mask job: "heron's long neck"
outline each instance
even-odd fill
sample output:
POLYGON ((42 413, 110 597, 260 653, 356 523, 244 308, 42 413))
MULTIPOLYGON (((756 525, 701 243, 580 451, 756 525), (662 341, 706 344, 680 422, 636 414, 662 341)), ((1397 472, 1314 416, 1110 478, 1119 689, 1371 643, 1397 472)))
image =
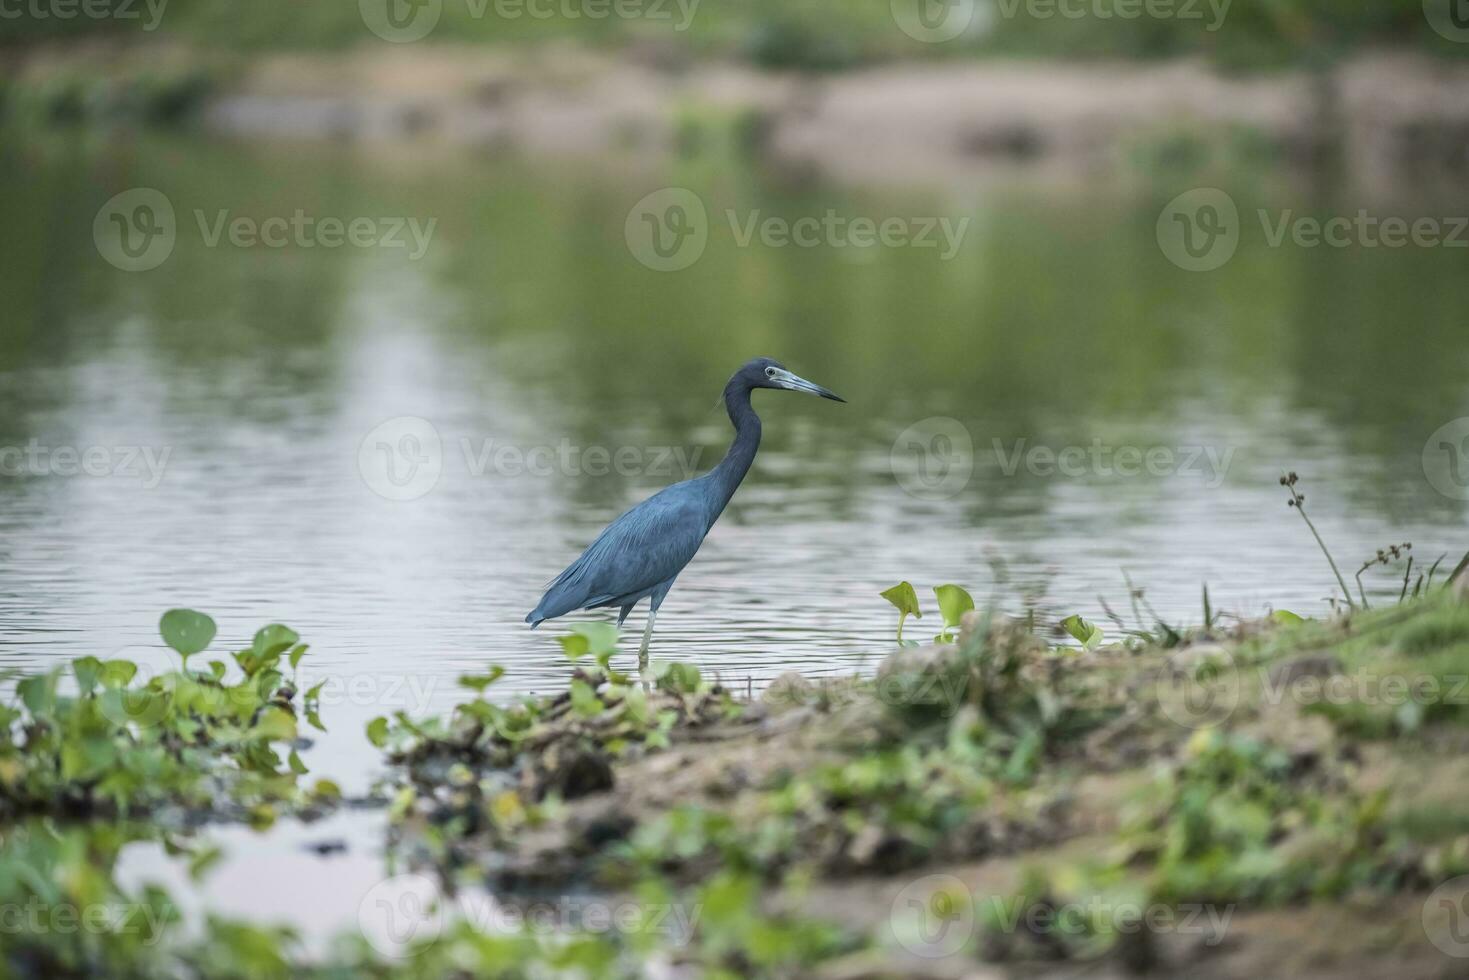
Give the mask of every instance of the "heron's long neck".
POLYGON ((724 402, 735 431, 734 439, 724 458, 709 474, 709 478, 718 491, 715 497, 716 508, 710 516, 711 525, 727 504, 751 467, 760 443, 761 423, 751 404, 749 388, 732 380, 724 392, 724 402))

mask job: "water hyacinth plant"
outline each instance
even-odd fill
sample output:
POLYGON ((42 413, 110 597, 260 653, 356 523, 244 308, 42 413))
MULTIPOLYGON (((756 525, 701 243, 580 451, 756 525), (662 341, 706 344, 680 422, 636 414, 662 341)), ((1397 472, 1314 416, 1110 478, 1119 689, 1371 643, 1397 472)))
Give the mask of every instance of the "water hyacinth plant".
MULTIPOLYGON (((933 588, 943 623, 942 631, 932 639, 937 645, 957 642, 957 635, 966 614, 975 610, 976 606, 971 594, 962 587, 954 584, 945 584, 933 588)), ((921 618, 922 613, 915 590, 911 583, 905 580, 879 594, 900 612, 896 638, 899 647, 915 647, 919 645, 917 641, 903 639, 902 630, 908 616, 921 618)), ((1089 650, 1098 646, 1104 638, 1103 630, 1078 615, 1072 615, 1060 620, 1059 627, 1089 650)))
POLYGON ((143 679, 138 664, 128 660, 81 657, 65 667, 18 678, 11 704, 0 705, 0 820, 31 815, 149 817, 167 806, 190 813, 270 822, 274 805, 329 802, 338 794, 335 785, 323 780, 307 795, 297 783, 308 771, 297 750, 301 720, 324 731, 317 710, 319 688, 301 693, 285 671, 295 669, 308 649, 293 630, 275 623, 258 631, 249 646, 232 653, 233 667, 223 659, 211 659, 205 669, 190 668, 188 658, 203 653, 215 639, 215 624, 208 616, 189 610, 170 610, 160 621, 161 637, 181 658, 180 668, 143 679))

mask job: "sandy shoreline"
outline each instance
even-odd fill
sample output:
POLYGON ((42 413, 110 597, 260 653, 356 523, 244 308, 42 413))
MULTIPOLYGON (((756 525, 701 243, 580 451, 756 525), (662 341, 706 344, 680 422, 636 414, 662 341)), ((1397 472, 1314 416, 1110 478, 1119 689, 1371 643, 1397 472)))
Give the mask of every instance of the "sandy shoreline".
POLYGON ((1200 157, 1309 163, 1330 157, 1368 181, 1398 179, 1421 172, 1452 173, 1469 158, 1469 67, 1413 54, 1385 52, 1354 57, 1319 75, 1298 71, 1239 77, 1224 76, 1197 59, 1153 64, 1064 63, 1025 60, 884 65, 829 75, 764 71, 736 63, 671 64, 653 54, 552 47, 511 53, 464 46, 415 46, 330 53, 268 55, 229 69, 190 51, 37 49, 12 66, 11 81, 19 89, 44 89, 48 81, 89 68, 124 76, 130 71, 182 71, 206 59, 214 79, 195 111, 207 131, 243 138, 427 145, 435 143, 567 158, 619 153, 665 155, 722 138, 774 165, 862 183, 951 184, 998 169, 1073 178, 1130 167, 1166 166, 1200 157))

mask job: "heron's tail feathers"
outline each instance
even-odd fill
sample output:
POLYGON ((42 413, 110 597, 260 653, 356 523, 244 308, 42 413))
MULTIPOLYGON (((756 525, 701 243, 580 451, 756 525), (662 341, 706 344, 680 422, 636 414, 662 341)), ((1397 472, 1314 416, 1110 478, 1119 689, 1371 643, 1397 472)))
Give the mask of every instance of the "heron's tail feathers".
POLYGON ((570 580, 556 583, 549 588, 535 609, 527 616, 526 621, 534 626, 545 620, 554 619, 589 605, 589 598, 586 588, 578 582, 570 580))

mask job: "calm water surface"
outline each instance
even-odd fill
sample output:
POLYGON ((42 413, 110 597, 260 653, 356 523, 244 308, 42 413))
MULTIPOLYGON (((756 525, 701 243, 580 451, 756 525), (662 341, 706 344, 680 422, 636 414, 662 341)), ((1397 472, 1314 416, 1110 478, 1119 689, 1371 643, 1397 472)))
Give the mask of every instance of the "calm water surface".
MULTIPOLYGON (((332 681, 323 711, 331 730, 308 755, 312 767, 360 790, 373 770, 361 727, 377 713, 442 711, 457 698, 456 675, 502 663, 507 691, 543 690, 564 677, 553 625, 531 633, 521 621, 544 585, 615 514, 655 488, 714 465, 729 437, 716 397, 731 370, 765 353, 846 396, 847 406, 772 391, 756 395, 766 437, 753 473, 665 604, 654 649, 739 680, 869 670, 889 645, 895 617, 876 593, 905 577, 921 588, 954 580, 1015 610, 1029 594, 1047 611, 1105 620, 1101 598, 1126 611, 1125 570, 1164 617, 1197 623, 1203 582, 1220 608, 1251 615, 1273 606, 1320 614, 1334 580, 1275 480, 1284 469, 1299 470, 1317 523, 1345 566, 1389 542, 1412 540, 1421 561, 1465 551, 1465 503, 1426 478, 1422 454, 1432 432, 1469 412, 1469 253, 1456 249, 1270 248, 1255 224, 1228 265, 1209 274, 1181 271, 1157 247, 1158 211, 1192 181, 1054 190, 990 184, 962 195, 856 191, 695 160, 659 170, 553 167, 479 158, 362 157, 348 150, 263 149, 201 142, 60 143, 5 146, 0 194, 0 447, 103 449, 116 472, 94 477, 29 466, 0 477, 0 666, 35 668, 89 653, 167 663, 155 640, 159 612, 180 604, 212 612, 229 644, 269 621, 289 622, 311 642, 310 674, 332 681), (935 249, 740 246, 726 218, 820 216, 831 208, 846 216, 969 218, 960 250, 949 262, 935 249), (197 222, 295 215, 436 220, 428 250, 210 245, 197 222), (658 273, 638 263, 623 238, 632 203, 667 184, 697 190, 711 214, 708 249, 688 270, 658 273), (179 216, 176 249, 155 271, 124 273, 101 259, 93 219, 110 196, 140 185, 164 191, 179 216), (1163 454, 1139 475, 1118 475, 1131 450, 1163 454), (1068 448, 1081 470, 1050 472, 1045 456, 1068 448)), ((1309 214, 1459 214, 1461 202, 1222 181, 1249 216, 1257 206, 1309 214)))

